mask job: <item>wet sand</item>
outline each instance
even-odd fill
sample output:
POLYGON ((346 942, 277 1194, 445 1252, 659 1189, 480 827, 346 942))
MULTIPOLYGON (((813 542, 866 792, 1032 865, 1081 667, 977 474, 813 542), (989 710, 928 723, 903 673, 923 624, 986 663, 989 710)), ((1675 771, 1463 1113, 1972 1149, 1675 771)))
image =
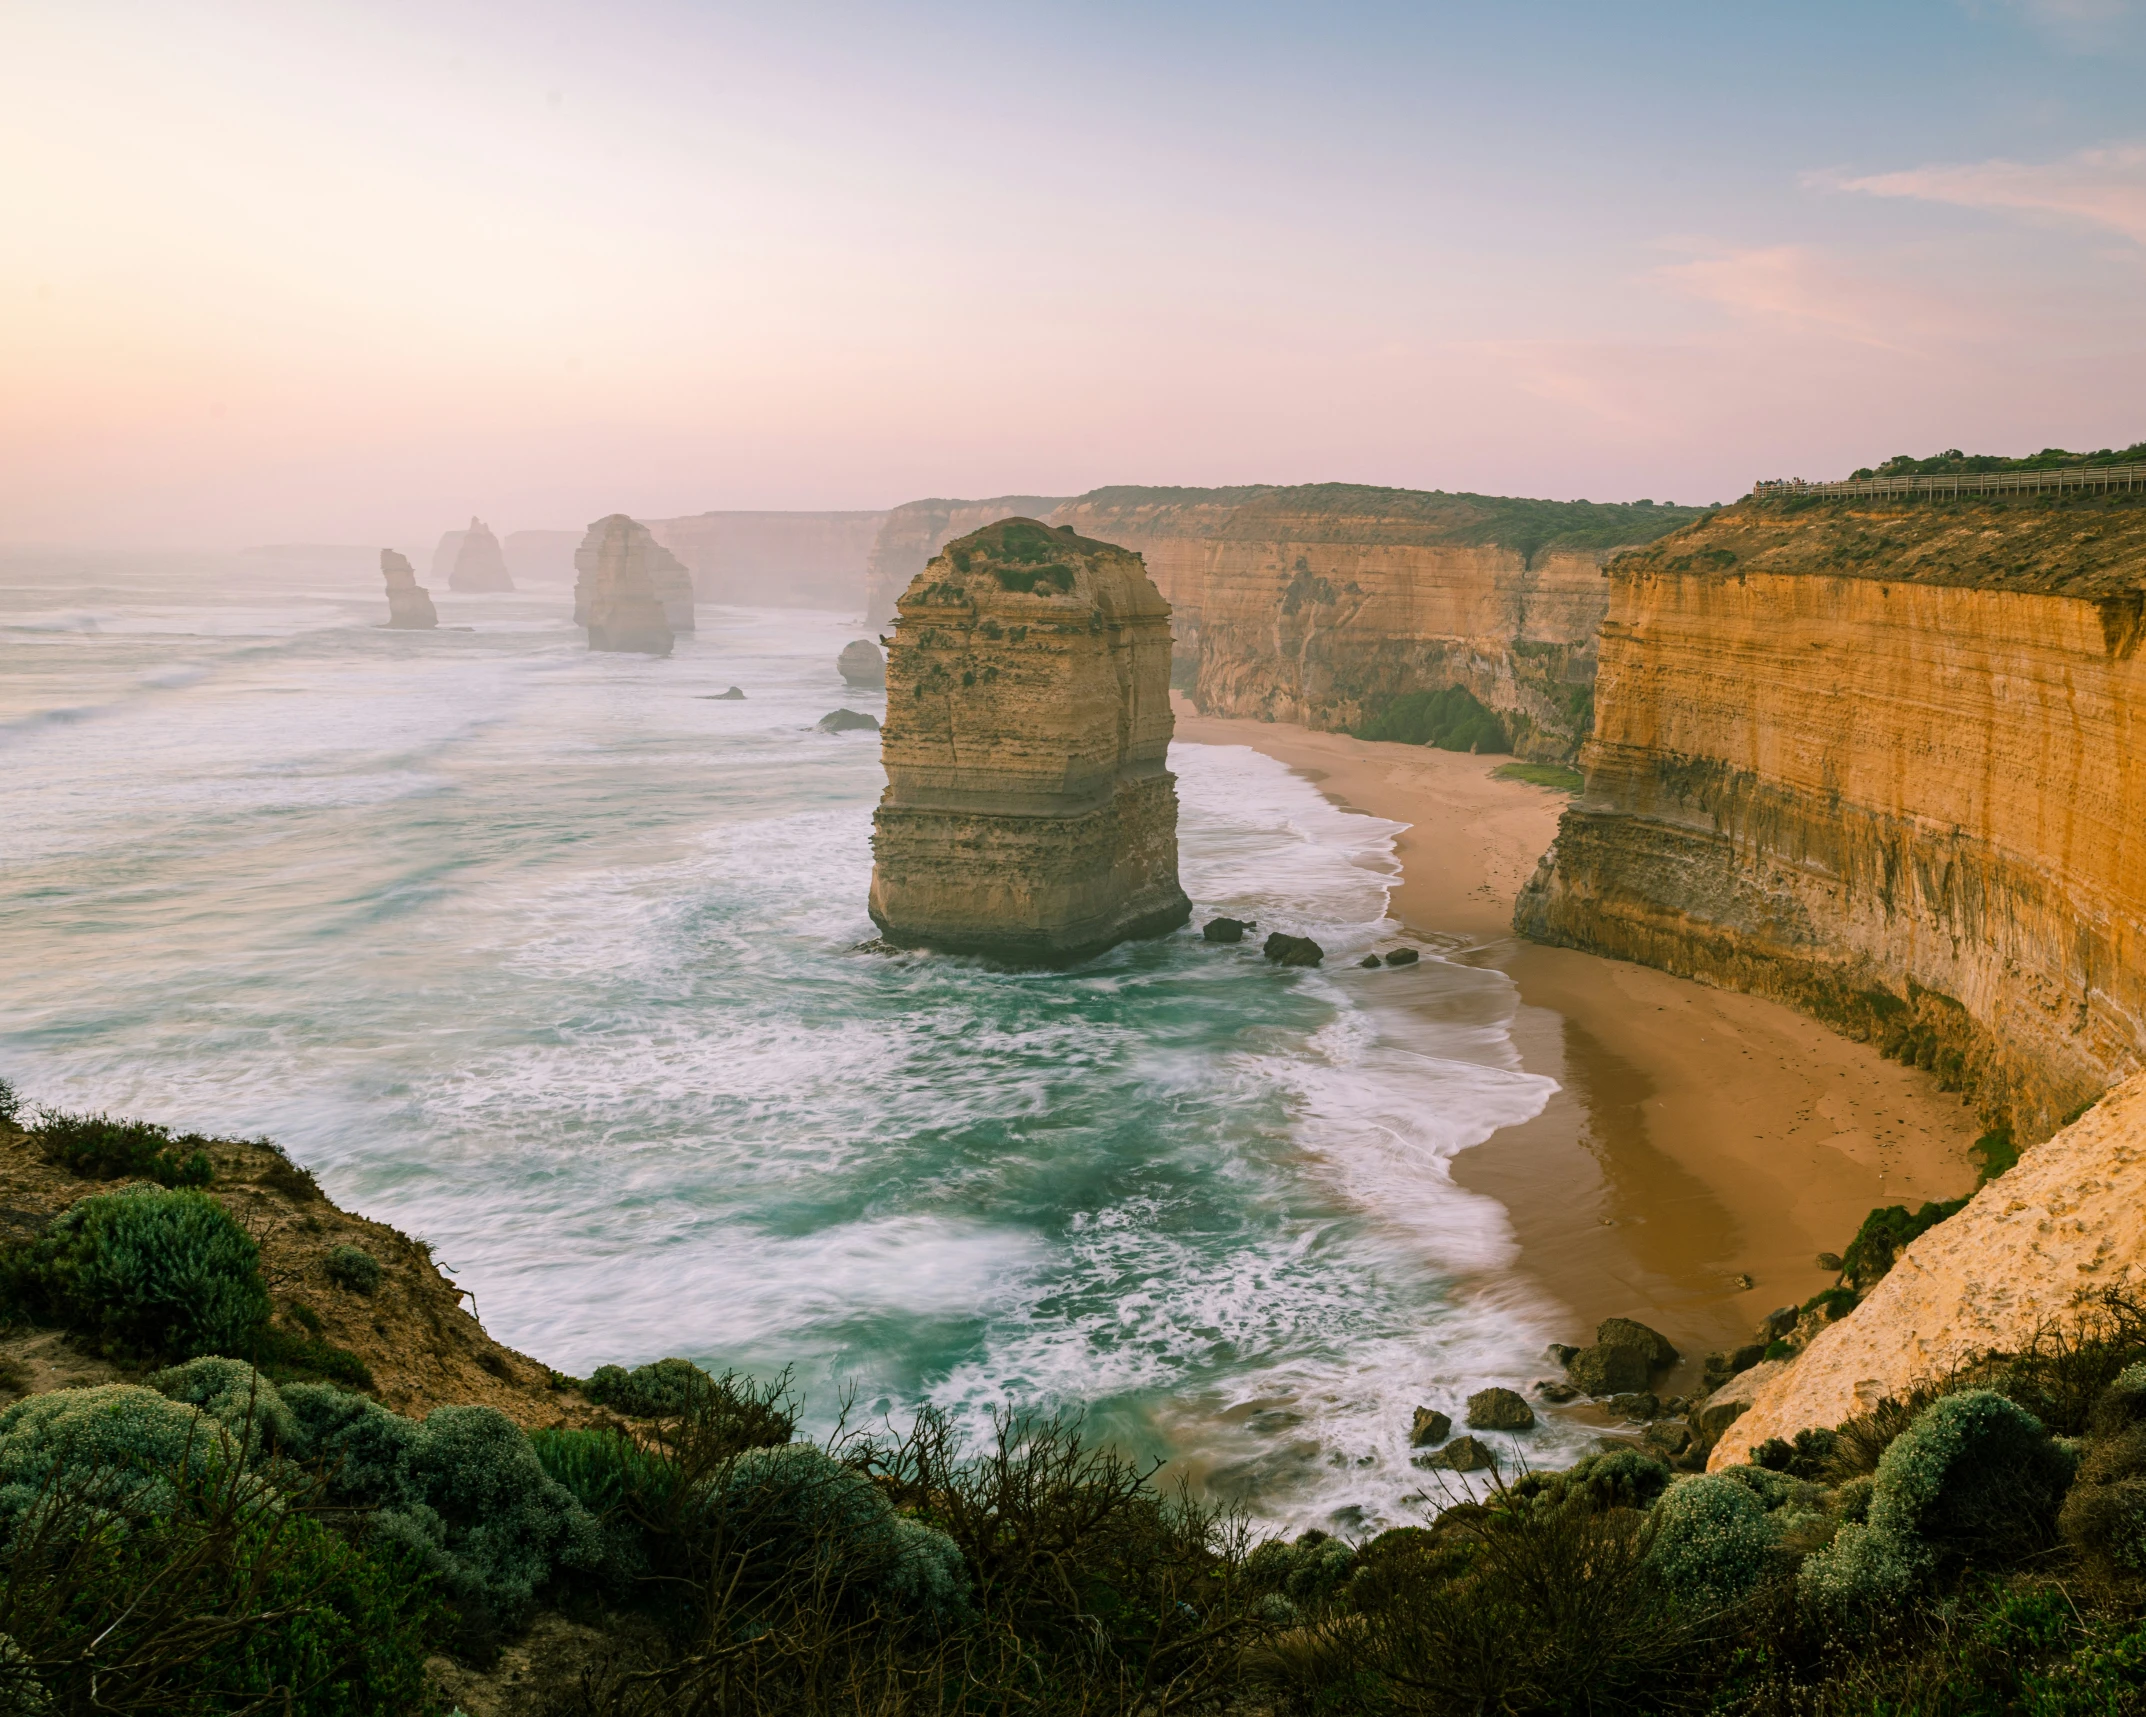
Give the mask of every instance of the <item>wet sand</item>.
POLYGON ((1842 1249, 1872 1206, 1955 1196, 1973 1187, 1974 1114, 1927 1075, 1889 1062, 1777 1003, 1710 988, 1625 962, 1524 943, 1509 931, 1513 900, 1551 840, 1566 794, 1494 776, 1506 762, 1265 723, 1201 718, 1180 701, 1177 737, 1187 742, 1246 745, 1292 766, 1341 806, 1412 825, 1396 842, 1403 873, 1391 912, 1413 934, 1454 958, 1506 972, 1518 989, 1512 1033, 1527 1070, 1552 1076, 1562 1088, 1541 1115, 1458 1157, 1453 1178, 1507 1207, 1521 1247, 1522 1268, 1570 1309, 1576 1343, 1606 1316, 1635 1316, 1661 1329, 1690 1357, 1745 1341, 1763 1313, 1832 1285, 1814 1255, 1842 1249))

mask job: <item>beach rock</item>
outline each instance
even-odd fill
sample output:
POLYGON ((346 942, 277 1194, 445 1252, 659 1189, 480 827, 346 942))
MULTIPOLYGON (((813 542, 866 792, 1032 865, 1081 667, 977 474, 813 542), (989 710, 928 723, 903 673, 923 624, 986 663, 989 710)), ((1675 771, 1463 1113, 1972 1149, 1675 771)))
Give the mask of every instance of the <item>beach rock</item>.
POLYGON ((857 639, 845 645, 837 659, 838 670, 846 683, 860 688, 883 689, 886 683, 886 662, 877 645, 867 639, 857 639))
POLYGON ((707 694, 709 701, 745 701, 746 695, 742 689, 734 685, 726 689, 723 693, 715 694, 707 694))
POLYGON ((1687 1425, 1671 1420, 1664 1420, 1649 1424, 1643 1434, 1645 1444, 1671 1457, 1683 1454, 1693 1443, 1693 1433, 1687 1425))
POLYGON ((575 556, 577 572, 575 620, 587 628, 590 650, 670 655, 675 634, 650 573, 650 550, 656 546, 646 529, 623 514, 614 514, 592 524, 575 556))
POLYGON ((876 813, 870 913, 888 941, 1029 963, 1061 963, 1092 955, 1128 938, 1166 934, 1187 922, 1192 908, 1178 881, 1176 781, 1165 764, 1174 725, 1169 699, 1170 613, 1136 554, 1025 518, 1006 518, 951 543, 916 576, 900 599, 888 666, 888 717, 881 750, 889 782, 876 813))
POLYGON ((1581 1392, 1571 1383, 1551 1380, 1538 1384, 1536 1391, 1541 1398, 1556 1404, 1564 1404, 1579 1398, 1581 1392))
POLYGON ((1627 1421, 1638 1423, 1648 1422, 1661 1416, 1661 1403, 1651 1392, 1639 1391, 1614 1395, 1606 1402, 1609 1410, 1627 1421))
POLYGON ((1651 1367, 1663 1367, 1677 1364, 1680 1354, 1658 1331, 1637 1321, 1623 1318, 1609 1318, 1597 1326, 1596 1345, 1607 1346, 1616 1345, 1641 1349, 1651 1367))
POLYGON ((1494 1470, 1498 1464, 1495 1453, 1489 1446, 1473 1436, 1462 1435, 1434 1454, 1413 1457, 1411 1465, 1427 1470, 1441 1469, 1464 1473, 1494 1470))
POLYGON ((1574 1345, 1559 1343, 1551 1343, 1545 1350, 1548 1356, 1561 1366, 1569 1366, 1574 1357, 1582 1350, 1574 1345))
POLYGON ((1757 1341, 1762 1345, 1784 1337, 1795 1329, 1801 1317, 1800 1307, 1789 1305, 1770 1311, 1760 1322, 1755 1332, 1757 1341))
POLYGON ((1381 969, 1382 962, 1377 954, 1368 954, 1358 963, 1361 969, 1381 969))
POLYGON ((1816 1255, 1815 1262, 1819 1269, 1838 1275, 1844 1271, 1845 1265, 1843 1258, 1838 1254, 1827 1252, 1822 1252, 1816 1255))
POLYGON ((1384 957, 1386 966, 1395 967, 1417 964, 1421 956, 1418 949, 1403 947, 1388 952, 1384 957))
POLYGON ((1583 1393, 1598 1398, 1644 1389, 1651 1373, 1645 1353, 1636 1347, 1617 1345, 1597 1345, 1577 1351, 1567 1365, 1568 1379, 1583 1393))
POLYGON ((1452 1422, 1448 1414, 1419 1406, 1414 1411, 1409 1445, 1415 1449, 1430 1446, 1444 1441, 1451 1434, 1452 1422))
POLYGON ((1536 1421, 1534 1412, 1524 1398, 1515 1391, 1501 1387, 1489 1387, 1468 1397, 1466 1421, 1472 1429, 1524 1430, 1533 1427, 1536 1421))
MULTIPOLYGON (((665 626, 673 636, 696 630, 695 597, 689 571, 644 525, 621 513, 593 522, 575 553, 575 624, 589 626, 599 590, 616 589, 622 580, 637 590, 643 583, 662 611, 665 626), (616 556, 616 565, 606 568, 605 553, 616 556)), ((629 649, 636 646, 591 646, 629 649)))
POLYGON ((822 717, 816 725, 820 731, 831 733, 855 731, 880 731, 881 724, 871 715, 843 708, 839 708, 822 717))
POLYGON ((1264 957, 1268 960, 1285 966, 1298 967, 1316 967, 1322 962, 1324 950, 1312 938, 1273 933, 1267 938, 1263 948, 1264 957))
POLYGON ((389 627, 397 629, 431 629, 437 627, 437 614, 429 593, 416 583, 413 566, 397 551, 382 549, 380 563, 390 610, 389 627))
POLYGON ((1256 928, 1256 921, 1243 921, 1225 917, 1218 917, 1209 921, 1203 928, 1202 934, 1205 940, 1216 943, 1233 944, 1241 943, 1247 931, 1256 928))
POLYGON ((1767 1343, 1750 1343, 1737 1348, 1729 1355, 1728 1370, 1731 1377, 1753 1368, 1765 1359, 1767 1343))
POLYGON ((1759 1364, 1740 1374, 1710 1396, 1691 1418, 1691 1423, 1700 1437, 1711 1445, 1718 1445, 1724 1433, 1748 1411, 1767 1384, 1787 1371, 1793 1361, 1768 1361, 1759 1364))
POLYGON ((449 580, 449 589, 458 592, 491 592, 512 591, 515 587, 498 539, 479 519, 473 516, 457 550, 449 580))

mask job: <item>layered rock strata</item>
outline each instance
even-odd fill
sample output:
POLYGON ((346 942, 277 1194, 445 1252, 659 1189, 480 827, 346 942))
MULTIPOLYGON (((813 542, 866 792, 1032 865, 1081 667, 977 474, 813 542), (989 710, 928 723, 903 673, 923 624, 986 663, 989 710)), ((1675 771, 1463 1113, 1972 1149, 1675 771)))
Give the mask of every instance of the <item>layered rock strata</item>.
POLYGON ((603 557, 611 543, 625 557, 620 570, 630 565, 636 584, 644 580, 662 609, 667 627, 674 636, 695 631, 695 595, 689 572, 656 538, 647 526, 621 513, 593 522, 575 553, 575 624, 589 626, 593 599, 603 572, 603 557))
POLYGON ((2062 1325, 2083 1295, 2107 1288, 2138 1293, 2146 1281, 2146 1076, 2139 1075, 2113 1091, 2083 1118, 2025 1155, 2017 1165, 1979 1191, 1964 1209, 1915 1240, 1864 1301, 1843 1319, 1820 1330, 1800 1356, 1745 1380, 1747 1407, 1727 1425, 1709 1460, 1716 1467, 1746 1460, 1751 1446, 1810 1427, 1830 1428, 1986 1352, 2018 1351, 2045 1324, 2062 1325))
POLYGON ((1332 484, 1199 490, 1127 487, 1100 489, 1057 508, 1047 519, 1140 551, 1176 619, 1175 680, 1205 713, 1354 729, 1401 694, 1462 685, 1501 717, 1523 757, 1566 758, 1587 730, 1596 665, 1594 638, 1606 604, 1602 562, 1620 547, 1644 544, 1700 515, 1693 507, 1565 503, 1332 484))
POLYGON ((390 610, 389 627, 399 629, 431 629, 437 626, 436 610, 428 592, 416 584, 414 569, 406 558, 396 551, 384 549, 380 553, 380 563, 390 610))
POLYGON ((881 748, 889 783, 876 815, 870 912, 888 942, 1039 964, 1079 959, 1130 937, 1164 933, 1186 923, 1191 907, 1177 880, 1176 788, 1165 762, 1173 725, 1168 693, 1169 611, 1134 553, 1015 517, 948 544, 902 595, 888 666, 888 711, 881 748))
POLYGON ((668 656, 676 638, 651 570, 651 551, 661 552, 645 528, 621 513, 594 522, 575 557, 577 572, 575 621, 586 627, 591 650, 634 652, 668 656))
POLYGON ((457 548, 448 587, 456 592, 491 592, 512 591, 515 587, 498 538, 478 519, 473 517, 457 548))
POLYGON ((1515 913, 1522 933, 1781 998, 1934 1072, 2027 1142, 2047 1136, 2064 1114, 2146 1063, 2146 547, 2146 496, 1942 501, 1750 500, 1611 566, 1594 734, 1582 756, 1588 782, 1515 913))

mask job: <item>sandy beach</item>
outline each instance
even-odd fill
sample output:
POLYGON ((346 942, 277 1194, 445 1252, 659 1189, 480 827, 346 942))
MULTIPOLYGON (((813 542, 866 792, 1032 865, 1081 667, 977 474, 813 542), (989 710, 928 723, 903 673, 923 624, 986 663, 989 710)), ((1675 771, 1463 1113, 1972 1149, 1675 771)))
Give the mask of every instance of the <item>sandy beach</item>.
POLYGON ((1705 987, 1633 964, 1524 943, 1509 931, 1513 901, 1554 834, 1566 794, 1495 776, 1506 761, 1259 722, 1203 718, 1181 702, 1176 736, 1186 742, 1245 745, 1292 766, 1341 806, 1411 825, 1396 843, 1403 874, 1391 910, 1408 931, 1452 958, 1506 972, 1518 989, 1512 1032, 1527 1069, 1554 1077, 1562 1088, 1543 1113, 1457 1158, 1455 1180, 1499 1200, 1512 1215, 1526 1271, 1571 1310, 1574 1342, 1610 1315, 1635 1316, 1661 1329, 1690 1357, 1746 1340, 1763 1313, 1831 1285, 1814 1256, 1841 1249, 1872 1206, 1955 1196, 1973 1187, 1975 1115, 1926 1074, 1891 1063, 1776 1003, 1705 987))

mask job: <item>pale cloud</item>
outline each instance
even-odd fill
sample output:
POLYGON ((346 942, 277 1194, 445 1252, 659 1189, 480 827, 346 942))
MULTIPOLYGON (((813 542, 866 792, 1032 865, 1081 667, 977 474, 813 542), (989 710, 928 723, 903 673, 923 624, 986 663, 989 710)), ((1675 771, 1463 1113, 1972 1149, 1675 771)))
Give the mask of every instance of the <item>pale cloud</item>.
POLYGON ((2116 232, 2137 243, 2146 244, 2146 145, 2124 144, 2086 150, 2057 162, 2030 165, 2001 159, 1966 165, 1922 168, 1860 177, 1814 176, 1811 182, 1836 189, 1886 197, 1903 197, 1973 208, 2012 210, 2079 220, 2116 232))
POLYGON ((1714 304, 1744 320, 1886 350, 1909 351, 1935 338, 1962 339, 1986 332, 1986 318, 1954 300, 1928 282, 1862 268, 1828 251, 1804 245, 1783 245, 1732 249, 1657 269, 1653 278, 1682 295, 1714 304))

